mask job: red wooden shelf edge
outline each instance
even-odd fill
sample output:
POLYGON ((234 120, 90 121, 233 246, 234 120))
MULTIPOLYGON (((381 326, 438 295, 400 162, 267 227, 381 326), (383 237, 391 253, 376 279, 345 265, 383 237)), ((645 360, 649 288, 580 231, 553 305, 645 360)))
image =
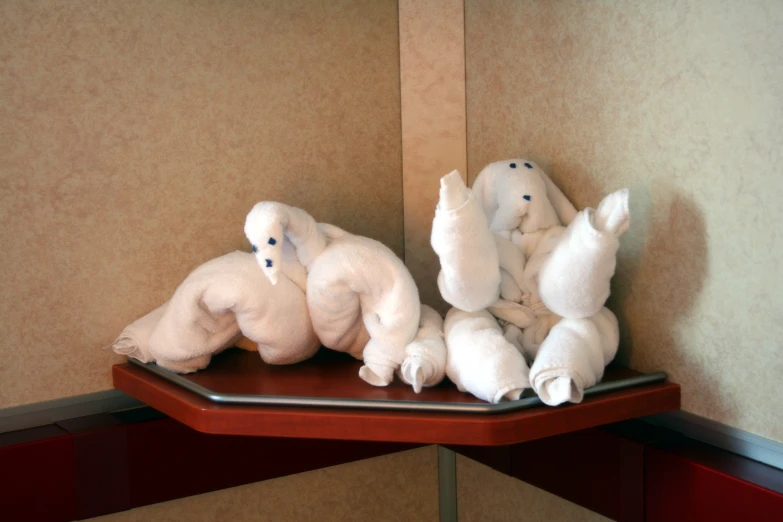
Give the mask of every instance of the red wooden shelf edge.
POLYGON ((352 440, 486 446, 508 445, 680 408, 680 386, 669 382, 638 387, 591 397, 580 404, 555 408, 541 407, 501 414, 439 414, 410 412, 316 408, 268 407, 214 404, 141 368, 126 363, 113 366, 113 381, 116 388, 171 417, 197 430, 206 433, 277 437, 352 440))

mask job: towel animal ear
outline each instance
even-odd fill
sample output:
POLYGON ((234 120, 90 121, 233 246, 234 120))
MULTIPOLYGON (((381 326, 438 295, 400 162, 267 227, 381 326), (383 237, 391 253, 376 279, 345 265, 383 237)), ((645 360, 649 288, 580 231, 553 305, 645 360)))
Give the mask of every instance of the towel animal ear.
POLYGON ((481 204, 492 230, 496 232, 507 232, 518 228, 524 233, 550 228, 561 224, 565 218, 570 221, 573 217, 569 212, 577 213, 562 193, 538 166, 529 160, 514 159, 492 163, 484 168, 475 181, 472 188, 474 195, 481 204))

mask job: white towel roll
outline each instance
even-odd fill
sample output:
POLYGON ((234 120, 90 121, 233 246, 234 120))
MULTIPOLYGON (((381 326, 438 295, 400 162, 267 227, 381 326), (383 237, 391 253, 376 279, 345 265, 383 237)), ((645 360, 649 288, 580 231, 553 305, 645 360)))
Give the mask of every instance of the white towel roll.
POLYGON ((448 357, 446 371, 449 378, 462 391, 466 391, 479 398, 488 402, 497 403, 505 398, 514 400, 519 398, 523 390, 530 387, 528 366, 519 350, 505 338, 503 332, 496 319, 488 311, 467 312, 452 308, 447 314, 444 325, 448 357))
POLYGON ((575 319, 593 316, 602 308, 610 294, 610 283, 616 267, 616 257, 619 247, 619 237, 628 227, 628 191, 623 189, 607 196, 599 206, 599 212, 589 208, 580 212, 562 234, 557 243, 541 266, 538 275, 538 294, 549 309, 560 316, 575 319))
POLYGON ((407 345, 405 352, 406 356, 399 370, 398 374, 402 381, 412 386, 415 392, 419 393, 423 387, 430 387, 439 384, 445 376, 447 357, 447 352, 445 344, 443 326, 443 318, 433 308, 422 304, 418 331, 413 341, 407 345))
POLYGON ((479 203, 464 184, 459 172, 453 171, 441 179, 440 199, 432 225, 431 244, 440 261, 441 269, 438 279, 438 286, 442 297, 451 305, 466 311, 478 311, 494 303, 499 296, 501 279, 497 248, 494 235, 489 229, 485 215, 479 203))
POLYGON ((534 389, 544 403, 553 406, 567 402, 578 403, 583 400, 584 390, 600 381, 605 367, 615 356, 619 342, 619 329, 616 317, 607 308, 603 308, 594 317, 583 319, 563 319, 554 325, 540 347, 530 371, 530 381, 534 389))

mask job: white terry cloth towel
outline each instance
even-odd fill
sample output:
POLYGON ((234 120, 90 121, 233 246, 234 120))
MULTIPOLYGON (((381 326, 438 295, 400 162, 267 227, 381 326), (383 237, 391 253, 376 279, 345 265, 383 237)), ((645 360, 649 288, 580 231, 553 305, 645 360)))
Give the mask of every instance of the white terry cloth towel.
POLYGON ((524 358, 518 349, 505 338, 502 330, 496 319, 487 311, 467 312, 452 308, 446 315, 444 326, 448 354, 446 373, 450 380, 462 391, 467 391, 478 398, 491 403, 497 403, 505 398, 515 400, 519 398, 523 390, 530 387, 529 370, 524 358))
POLYGON ((582 319, 562 319, 554 325, 541 345, 530 370, 530 382, 541 400, 547 405, 554 406, 567 402, 578 403, 582 401, 585 389, 599 382, 603 375, 605 366, 614 358, 619 345, 619 331, 617 319, 611 311, 604 307, 593 317, 582 319))
POLYGON ((415 392, 419 393, 423 387, 430 387, 439 384, 445 376, 447 357, 443 327, 443 319, 437 311, 426 305, 422 304, 418 331, 414 339, 405 349, 406 357, 397 373, 402 381, 412 386, 415 392))
POLYGON ((464 183, 460 174, 455 170, 443 177, 440 182, 440 196, 432 226, 431 241, 432 246, 439 258, 441 269, 438 278, 438 286, 443 299, 453 306, 466 311, 476 311, 486 308, 498 299, 501 280, 497 248, 494 237, 488 226, 486 218, 479 203, 464 183))
POLYGON ((128 352, 127 345, 120 344, 117 348, 128 355, 146 362, 155 361, 158 365, 176 372, 185 373, 196 371, 207 366, 213 355, 229 347, 243 334, 258 345, 259 354, 268 364, 291 364, 311 357, 320 345, 311 324, 304 294, 298 286, 285 276, 279 278, 277 285, 272 285, 259 269, 255 257, 251 254, 237 251, 208 261, 189 274, 176 290, 149 334, 147 345, 138 344, 135 351, 128 352))
POLYGON ((315 258, 322 253, 329 239, 310 215, 301 209, 273 201, 264 201, 256 204, 246 216, 244 231, 247 238, 250 242, 259 264, 269 280, 274 286, 283 268, 285 253, 284 244, 287 240, 292 244, 299 262, 307 269, 315 258))
MULTIPOLYGON (((555 314, 569 318, 580 318, 592 316, 603 306, 609 294, 609 284, 615 268, 619 237, 629 227, 628 189, 618 190, 604 198, 596 209, 586 209, 578 213, 563 194, 534 162, 522 158, 492 163, 483 169, 472 186, 472 192, 481 205, 491 230, 509 239, 522 249, 528 261, 525 268, 525 290, 537 297, 555 314)), ((504 279, 502 293, 507 300, 515 301, 517 296, 509 278, 504 279)))
POLYGON ((520 159, 512 159, 492 163, 483 168, 474 182, 471 189, 482 208, 493 231, 506 235, 511 231, 517 229, 523 233, 532 233, 571 222, 576 213, 575 209, 565 196, 540 167, 530 160, 520 159))
POLYGON ((144 363, 154 362, 151 357, 149 349, 149 339, 153 330, 163 316, 168 304, 168 300, 167 302, 126 326, 114 342, 110 345, 106 347, 111 349, 118 354, 134 358, 144 363))
POLYGON ((595 210, 589 208, 579 212, 557 241, 555 246, 539 267, 537 293, 551 311, 566 318, 581 318, 593 316, 602 308, 610 294, 610 282, 616 268, 616 257, 619 247, 619 237, 629 228, 628 189, 622 189, 605 197, 595 210))
MULTIPOLYGON (((387 246, 369 238, 346 233, 333 240, 308 268, 307 300, 313 325, 323 345, 337 350, 343 345, 345 332, 356 332, 360 320, 369 334, 369 340, 363 348, 360 358, 365 362, 358 373, 362 379, 375 386, 385 386, 391 383, 395 371, 405 359, 405 348, 417 335, 420 316, 420 306, 418 290, 412 277, 402 261, 387 246)), ((349 350, 356 356, 354 344, 349 350)))
POLYGON ((524 291, 524 271, 526 263, 524 252, 516 244, 500 235, 496 234, 494 236, 499 258, 499 264, 501 271, 500 297, 505 300, 519 303, 522 299, 524 291))
POLYGON ((395 370, 400 367, 405 357, 405 349, 417 333, 420 315, 420 305, 417 287, 405 265, 388 247, 372 239, 351 234, 329 224, 318 224, 303 210, 274 202, 260 202, 252 209, 246 220, 245 232, 255 250, 258 262, 271 281, 275 280, 281 255, 278 251, 281 236, 287 237, 295 247, 298 258, 308 271, 306 296, 313 327, 323 345, 334 350, 346 352, 365 362, 359 373, 361 378, 372 385, 387 386, 393 379, 395 370))

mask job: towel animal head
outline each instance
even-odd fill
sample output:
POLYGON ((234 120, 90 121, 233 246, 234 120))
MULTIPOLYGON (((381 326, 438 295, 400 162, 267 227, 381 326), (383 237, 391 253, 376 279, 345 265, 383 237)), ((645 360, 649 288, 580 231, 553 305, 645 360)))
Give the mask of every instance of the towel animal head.
POLYGON ((286 261, 290 263, 294 253, 300 264, 308 268, 321 253, 330 239, 330 234, 339 234, 340 228, 327 226, 327 231, 323 231, 309 214, 298 208, 272 201, 263 201, 256 204, 246 216, 244 231, 259 265, 271 283, 276 284, 280 273, 285 271, 286 261))
POLYGON ((269 202, 260 202, 253 207, 246 217, 244 232, 251 245, 252 250, 258 262, 264 273, 273 285, 277 283, 282 263, 282 248, 284 236, 284 221, 279 214, 279 207, 269 202))
POLYGON ((534 232, 569 223, 576 213, 574 207, 537 164, 527 159, 510 159, 489 164, 479 174, 472 187, 472 191, 482 207, 492 230, 496 232, 507 232, 518 228, 522 233, 534 232))

